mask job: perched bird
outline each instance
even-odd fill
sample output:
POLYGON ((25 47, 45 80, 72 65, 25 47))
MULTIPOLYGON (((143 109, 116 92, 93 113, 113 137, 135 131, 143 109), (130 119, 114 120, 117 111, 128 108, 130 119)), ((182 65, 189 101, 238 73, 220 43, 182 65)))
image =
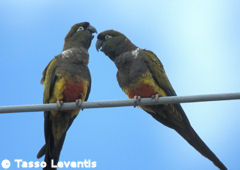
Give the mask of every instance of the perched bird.
MULTIPOLYGON (((126 36, 119 32, 112 30, 108 30, 99 34, 97 38, 96 46, 97 50, 101 49, 115 64, 118 70, 117 75, 117 79, 119 84, 123 91, 127 94, 129 98, 134 98, 136 103, 141 97, 152 97, 156 99, 160 96, 177 96, 167 77, 162 64, 155 54, 152 52, 144 49, 140 49, 129 40, 126 36)), ((204 156, 211 160, 215 165, 221 169, 227 169, 225 166, 216 156, 201 139, 194 130, 191 125, 185 113, 180 104, 162 104, 160 105, 151 105, 141 106, 142 109, 148 113, 154 118, 166 126, 175 130, 190 144, 204 156)))
POLYGON ((51 169, 55 169, 51 167, 52 164, 57 165, 62 147, 65 139, 66 133, 75 118, 78 114, 80 110, 65 110, 61 111, 60 108, 63 102, 76 102, 76 104, 81 104, 82 101, 86 101, 88 98, 91 86, 91 78, 90 73, 88 67, 89 57, 88 50, 90 46, 91 42, 94 37, 92 34, 96 33, 96 29, 87 22, 84 22, 73 25, 65 38, 65 42, 64 44, 63 51, 52 59, 43 72, 41 83, 44 84, 44 92, 43 103, 58 103, 59 110, 55 111, 44 111, 44 124, 45 144, 38 153, 37 158, 42 157, 45 153, 45 161, 47 164, 46 170, 51 169))

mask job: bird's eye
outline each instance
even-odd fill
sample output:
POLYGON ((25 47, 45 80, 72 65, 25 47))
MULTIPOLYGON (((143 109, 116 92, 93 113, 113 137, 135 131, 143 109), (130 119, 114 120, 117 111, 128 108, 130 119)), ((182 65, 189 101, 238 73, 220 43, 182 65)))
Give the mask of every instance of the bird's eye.
POLYGON ((107 34, 105 37, 105 40, 112 38, 112 36, 107 34))
POLYGON ((77 33, 79 31, 83 31, 85 29, 83 28, 85 27, 81 26, 77 29, 77 33))

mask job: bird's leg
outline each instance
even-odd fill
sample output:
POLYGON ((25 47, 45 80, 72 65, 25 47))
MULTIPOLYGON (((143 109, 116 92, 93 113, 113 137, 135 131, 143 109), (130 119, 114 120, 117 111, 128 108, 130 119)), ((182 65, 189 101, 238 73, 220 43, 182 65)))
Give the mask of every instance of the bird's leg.
POLYGON ((134 99, 134 108, 138 105, 141 99, 141 96, 139 96, 135 95, 133 99, 134 99))
POLYGON ((63 105, 63 101, 59 101, 59 100, 55 103, 57 103, 57 107, 59 110, 62 106, 63 105))
MULTIPOLYGON (((78 107, 82 107, 81 106, 83 102, 82 99, 76 99, 76 101, 75 102, 78 107)), ((82 108, 82 110, 83 110, 83 109, 82 108)))
POLYGON ((159 96, 159 94, 156 94, 152 96, 152 100, 153 99, 157 102, 158 102, 159 96))

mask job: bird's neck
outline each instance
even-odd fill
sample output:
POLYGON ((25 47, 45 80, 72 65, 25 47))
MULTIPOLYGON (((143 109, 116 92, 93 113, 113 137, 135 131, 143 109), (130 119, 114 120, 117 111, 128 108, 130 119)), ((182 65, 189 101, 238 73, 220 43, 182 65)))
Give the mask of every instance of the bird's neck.
POLYGON ((108 56, 114 61, 117 57, 126 52, 132 51, 138 48, 133 44, 131 43, 122 43, 118 45, 116 49, 111 51, 108 56))
POLYGON ((91 41, 87 42, 89 41, 83 42, 85 41, 68 41, 70 42, 65 42, 64 44, 63 51, 64 51, 71 48, 77 48, 75 49, 83 48, 88 49, 90 45, 91 41))

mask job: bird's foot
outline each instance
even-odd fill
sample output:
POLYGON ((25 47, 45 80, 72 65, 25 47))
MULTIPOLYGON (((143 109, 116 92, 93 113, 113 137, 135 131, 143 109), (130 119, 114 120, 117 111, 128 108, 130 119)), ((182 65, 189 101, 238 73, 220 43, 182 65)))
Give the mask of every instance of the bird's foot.
POLYGON ((137 96, 135 95, 133 99, 134 99, 134 106, 133 104, 134 108, 138 105, 139 105, 140 99, 141 101, 141 96, 137 96))
POLYGON ((152 96, 152 100, 153 98, 157 103, 159 99, 159 94, 156 94, 152 96))
MULTIPOLYGON (((75 102, 78 107, 82 107, 81 106, 83 102, 82 99, 76 99, 76 101, 75 102)), ((83 109, 82 108, 82 110, 83 110, 83 109)))
POLYGON ((56 104, 57 104, 57 108, 60 109, 61 109, 62 105, 63 105, 63 101, 57 101, 56 104))

